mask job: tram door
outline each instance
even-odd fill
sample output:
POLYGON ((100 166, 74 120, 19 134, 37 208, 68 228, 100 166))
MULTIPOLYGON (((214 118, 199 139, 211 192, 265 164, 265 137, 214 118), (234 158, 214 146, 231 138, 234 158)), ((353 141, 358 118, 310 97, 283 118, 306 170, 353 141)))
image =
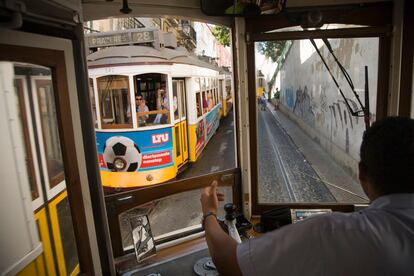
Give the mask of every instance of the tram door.
POLYGON ((35 271, 46 271, 48 275, 74 275, 79 273, 79 267, 71 213, 67 196, 61 148, 57 122, 55 102, 51 72, 49 68, 32 65, 14 66, 15 76, 15 91, 18 101, 26 153, 26 163, 32 196, 32 203, 39 234, 44 250, 41 258, 36 261, 35 267, 29 268, 22 272, 21 275, 31 275, 35 271))
POLYGON ((174 79, 172 83, 173 89, 173 100, 174 120, 174 124, 175 150, 175 163, 178 168, 182 167, 188 160, 188 142, 186 112, 185 83, 184 79, 174 79))

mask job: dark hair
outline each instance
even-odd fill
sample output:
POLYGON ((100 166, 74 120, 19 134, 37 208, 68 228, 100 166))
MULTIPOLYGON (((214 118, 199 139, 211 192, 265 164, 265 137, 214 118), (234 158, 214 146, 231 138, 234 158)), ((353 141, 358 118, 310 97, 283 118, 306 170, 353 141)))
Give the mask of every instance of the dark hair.
POLYGON ((408 118, 396 117, 388 117, 384 119, 376 122, 364 133, 360 150, 361 164, 366 170, 367 176, 377 193, 381 195, 396 193, 414 193, 414 120, 408 118))

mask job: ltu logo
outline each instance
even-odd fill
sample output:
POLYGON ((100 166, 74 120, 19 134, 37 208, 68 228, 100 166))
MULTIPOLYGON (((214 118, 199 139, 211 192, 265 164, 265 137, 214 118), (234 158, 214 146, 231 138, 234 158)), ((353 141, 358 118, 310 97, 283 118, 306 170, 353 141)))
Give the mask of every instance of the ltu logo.
POLYGON ((161 134, 156 134, 152 135, 152 142, 153 144, 157 144, 164 143, 169 141, 169 135, 168 133, 165 133, 161 134))

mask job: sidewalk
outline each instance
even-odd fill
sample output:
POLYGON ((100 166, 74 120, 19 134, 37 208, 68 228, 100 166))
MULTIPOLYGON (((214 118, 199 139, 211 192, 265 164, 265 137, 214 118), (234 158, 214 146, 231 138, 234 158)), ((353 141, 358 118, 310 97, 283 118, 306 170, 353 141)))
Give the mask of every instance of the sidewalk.
POLYGON ((352 177, 329 156, 320 146, 305 133, 293 122, 288 119, 280 110, 276 110, 272 104, 268 103, 267 108, 284 129, 306 158, 308 163, 312 166, 320 178, 326 185, 339 203, 367 203, 368 199, 365 195, 358 181, 352 177))

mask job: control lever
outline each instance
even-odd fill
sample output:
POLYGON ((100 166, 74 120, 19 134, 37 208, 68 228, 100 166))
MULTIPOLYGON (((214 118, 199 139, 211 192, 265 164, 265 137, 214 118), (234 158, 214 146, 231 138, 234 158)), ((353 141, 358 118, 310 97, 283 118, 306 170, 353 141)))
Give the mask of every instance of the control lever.
POLYGON ((239 234, 236 225, 236 209, 235 205, 231 203, 228 203, 224 205, 224 209, 226 214, 225 217, 225 222, 224 222, 227 226, 229 235, 238 243, 241 243, 240 235, 239 234))

